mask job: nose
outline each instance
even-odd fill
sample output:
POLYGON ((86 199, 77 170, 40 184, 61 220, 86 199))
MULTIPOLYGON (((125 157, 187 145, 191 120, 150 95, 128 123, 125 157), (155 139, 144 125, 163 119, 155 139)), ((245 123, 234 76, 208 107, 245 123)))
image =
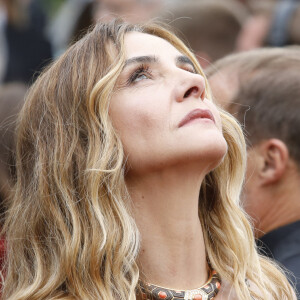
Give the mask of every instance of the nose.
POLYGON ((181 102, 186 100, 190 98, 192 98, 204 100, 205 96, 205 82, 204 77, 199 74, 190 73, 186 71, 183 71, 186 73, 183 77, 181 73, 180 81, 176 88, 176 98, 177 102, 181 102))

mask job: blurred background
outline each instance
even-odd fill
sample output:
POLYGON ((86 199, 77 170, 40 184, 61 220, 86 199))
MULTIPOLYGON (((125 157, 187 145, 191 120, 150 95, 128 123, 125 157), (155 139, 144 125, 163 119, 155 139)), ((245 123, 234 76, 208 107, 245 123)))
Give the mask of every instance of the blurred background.
POLYGON ((230 53, 238 51, 244 51, 264 46, 282 46, 300 43, 300 9, 298 0, 187 0, 183 1, 175 0, 0 0, 0 83, 19 82, 30 85, 43 67, 47 65, 52 59, 58 56, 72 43, 77 40, 97 21, 106 22, 119 15, 130 22, 142 22, 154 18, 171 24, 177 34, 186 41, 195 53, 204 68, 216 60, 230 53))
POLYGON ((14 179, 14 125, 17 114, 23 102, 26 91, 44 67, 61 54, 69 45, 73 43, 86 33, 93 24, 98 21, 106 22, 119 15, 130 22, 143 22, 153 18, 164 21, 172 26, 174 30, 190 47, 197 57, 203 68, 210 66, 214 61, 231 53, 244 51, 265 46, 278 47, 289 45, 295 45, 300 43, 300 1, 293 0, 147 0, 0 0, 0 146, 0 203, 3 204, 8 195, 14 179))

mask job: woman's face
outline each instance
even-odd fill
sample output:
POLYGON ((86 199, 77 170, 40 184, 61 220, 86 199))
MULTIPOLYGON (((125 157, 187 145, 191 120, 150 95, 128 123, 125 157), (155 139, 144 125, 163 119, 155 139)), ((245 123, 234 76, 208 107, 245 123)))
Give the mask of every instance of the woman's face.
POLYGON ((112 97, 109 112, 114 127, 121 139, 125 153, 128 157, 127 161, 130 172, 140 173, 158 170, 180 164, 197 163, 208 172, 220 162, 227 150, 227 144, 222 134, 221 121, 218 111, 213 103, 205 98, 205 82, 203 77, 196 73, 193 65, 189 58, 184 55, 164 39, 148 34, 136 32, 132 32, 125 35, 126 62, 125 66, 118 80, 118 86, 112 97))

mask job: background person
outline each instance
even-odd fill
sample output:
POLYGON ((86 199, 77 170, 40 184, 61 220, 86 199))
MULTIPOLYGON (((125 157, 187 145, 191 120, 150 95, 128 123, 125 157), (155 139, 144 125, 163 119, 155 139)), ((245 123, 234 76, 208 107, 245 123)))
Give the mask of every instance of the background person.
POLYGON ((17 115, 23 105, 25 94, 27 90, 24 84, 17 83, 11 83, 0 86, 0 211, 1 219, 0 223, 2 226, 5 207, 4 202, 8 199, 13 185, 15 175, 15 146, 14 135, 17 115))
POLYGON ((164 10, 162 19, 166 20, 171 23, 178 33, 188 44, 193 50, 199 61, 204 68, 208 66, 213 62, 235 51, 236 41, 244 22, 248 15, 247 9, 241 4, 234 0, 202 0, 200 1, 188 0, 183 2, 173 2, 164 10))
POLYGON ((0 39, 1 43, 0 48, 0 82, 8 83, 13 82, 19 82, 27 84, 31 84, 37 73, 52 59, 51 47, 50 43, 46 37, 44 31, 46 24, 46 18, 41 8, 35 0, 28 1, 20 0, 0 0, 0 39))
POLYGON ((243 27, 237 39, 236 50, 239 51, 244 51, 267 46, 276 47, 280 47, 288 45, 300 45, 300 0, 280 0, 276 1, 272 0, 264 0, 262 1, 254 1, 249 4, 251 14, 244 23, 243 27))
POLYGON ((156 16, 160 10, 164 7, 165 0, 84 0, 66 0, 53 19, 49 27, 49 34, 54 50, 55 56, 57 56, 67 49, 68 46, 76 41, 84 35, 92 25, 98 22, 108 22, 113 19, 119 17, 131 23, 144 22, 148 21, 156 16))
POLYGON ((243 197, 245 209, 252 218, 256 229, 256 235, 263 243, 263 253, 275 259, 292 272, 291 280, 297 283, 298 293, 300 289, 300 166, 300 140, 299 136, 300 120, 299 116, 300 106, 300 79, 299 75, 300 61, 300 52, 299 48, 285 49, 273 48, 275 49, 261 49, 229 56, 217 62, 208 72, 210 84, 217 100, 243 124, 248 141, 248 165, 243 197))

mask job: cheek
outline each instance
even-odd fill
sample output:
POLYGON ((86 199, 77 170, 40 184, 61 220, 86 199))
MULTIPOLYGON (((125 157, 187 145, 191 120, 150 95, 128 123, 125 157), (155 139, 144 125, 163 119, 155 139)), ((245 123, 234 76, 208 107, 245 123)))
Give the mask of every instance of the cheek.
POLYGON ((208 100, 207 100, 206 104, 213 114, 213 116, 214 116, 217 127, 221 132, 222 130, 222 123, 220 114, 218 109, 217 108, 214 104, 214 103, 208 100))
POLYGON ((144 151, 143 147, 151 141, 154 137, 159 135, 162 131, 161 125, 163 120, 163 118, 160 110, 153 105, 146 105, 150 102, 143 99, 139 102, 135 101, 121 101, 123 100, 113 102, 110 108, 110 115, 113 125, 123 144, 125 152, 128 154, 137 151, 144 151))
POLYGON ((136 132, 142 133, 144 128, 145 129, 153 127, 157 123, 155 117, 148 111, 146 111, 139 106, 128 107, 122 107, 124 108, 119 107, 110 111, 110 115, 115 129, 122 135, 133 134, 136 132))

